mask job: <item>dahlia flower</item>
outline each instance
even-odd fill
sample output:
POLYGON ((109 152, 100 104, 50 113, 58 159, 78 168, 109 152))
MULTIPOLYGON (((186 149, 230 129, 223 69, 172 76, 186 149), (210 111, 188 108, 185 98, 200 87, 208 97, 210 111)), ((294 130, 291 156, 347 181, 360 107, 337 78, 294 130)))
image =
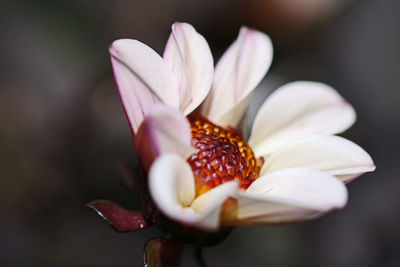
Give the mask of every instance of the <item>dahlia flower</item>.
POLYGON ((311 219, 345 206, 348 195, 345 184, 364 173, 375 169, 372 159, 362 148, 350 141, 335 135, 348 129, 356 120, 355 110, 333 88, 321 83, 305 81, 294 82, 284 85, 267 98, 256 115, 248 141, 243 138, 239 126, 247 107, 251 93, 263 78, 270 66, 273 52, 270 39, 264 33, 242 26, 237 38, 222 56, 214 68, 213 58, 206 40, 188 23, 174 23, 162 57, 146 45, 136 40, 122 39, 114 41, 109 49, 115 78, 135 142, 135 147, 147 176, 147 187, 153 201, 161 213, 172 221, 202 230, 214 231, 223 226, 287 223, 311 219))

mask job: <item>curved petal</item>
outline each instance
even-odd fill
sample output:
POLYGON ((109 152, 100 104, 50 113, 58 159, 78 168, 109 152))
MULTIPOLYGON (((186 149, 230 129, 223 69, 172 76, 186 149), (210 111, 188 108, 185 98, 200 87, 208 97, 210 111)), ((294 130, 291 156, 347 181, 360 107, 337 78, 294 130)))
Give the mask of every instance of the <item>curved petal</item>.
POLYGON ((219 217, 221 206, 225 200, 227 198, 236 191, 237 187, 236 182, 225 183, 207 192, 194 200, 195 194, 195 189, 193 173, 190 167, 186 161, 178 156, 172 154, 168 154, 160 157, 155 161, 150 170, 149 177, 149 187, 150 193, 155 203, 164 214, 171 219, 184 224, 207 230, 214 230, 218 228, 219 224, 219 217))
POLYGON ((242 27, 238 37, 223 55, 216 66, 213 84, 210 93, 201 107, 201 113, 214 123, 223 126, 231 126, 235 127, 234 122, 227 120, 227 118, 232 118, 243 117, 244 108, 237 111, 236 116, 227 116, 226 113, 232 113, 236 106, 244 100, 258 84, 263 78, 270 66, 272 59, 272 45, 268 36, 258 31, 244 27, 242 27))
POLYGON ((145 169, 148 170, 155 158, 165 153, 175 153, 179 155, 183 158, 187 158, 195 152, 195 148, 191 146, 191 132, 189 122, 179 111, 165 105, 159 104, 153 106, 138 130, 135 142, 135 147, 138 154, 145 169))
POLYGON ((196 31, 193 26, 187 23, 174 23, 172 26, 172 32, 167 43, 163 56, 164 59, 174 75, 178 83, 180 98, 180 110, 186 115, 193 111, 204 99, 210 90, 214 71, 213 58, 209 47, 205 38, 196 31))
POLYGON ((195 197, 195 187, 193 174, 191 168, 185 160, 174 154, 166 154, 156 159, 150 169, 149 176, 149 191, 155 203, 165 215, 172 219, 183 222, 190 222, 197 221, 199 217, 192 209, 188 208, 195 197))
POLYGON ((349 181, 354 178, 359 176, 363 173, 373 171, 375 167, 370 155, 358 145, 344 138, 337 136, 314 136, 302 139, 298 141, 290 143, 282 147, 270 156, 266 161, 261 171, 261 175, 281 169, 297 167, 313 169, 325 172, 329 174, 334 175, 345 182, 349 181))
POLYGON ((347 191, 345 185, 340 181, 334 177, 325 173, 309 169, 293 168, 276 171, 269 174, 258 179, 244 192, 239 193, 237 197, 238 203, 238 216, 239 224, 268 223, 285 223, 313 218, 333 210, 343 208, 347 201, 347 191))
POLYGON ((349 128, 355 121, 356 117, 354 109, 332 88, 322 83, 300 81, 287 84, 276 90, 264 103, 258 112, 254 121, 250 138, 249 143, 256 155, 265 155, 271 153, 281 146, 291 141, 297 140, 304 137, 316 134, 334 134, 342 132, 349 128))
POLYGON ((113 42, 109 49, 115 78, 123 105, 133 133, 136 134, 137 130, 147 113, 154 103, 164 103, 177 109, 179 102, 177 85, 172 73, 161 57, 149 47, 142 43, 136 40, 126 39, 121 39, 113 42))
POLYGON ((211 230, 216 230, 219 226, 220 216, 222 205, 228 197, 232 196, 238 189, 238 185, 236 181, 232 181, 227 183, 222 184, 212 189, 201 195, 192 202, 191 208, 198 213, 203 215, 204 219, 197 223, 198 227, 205 228, 211 230))

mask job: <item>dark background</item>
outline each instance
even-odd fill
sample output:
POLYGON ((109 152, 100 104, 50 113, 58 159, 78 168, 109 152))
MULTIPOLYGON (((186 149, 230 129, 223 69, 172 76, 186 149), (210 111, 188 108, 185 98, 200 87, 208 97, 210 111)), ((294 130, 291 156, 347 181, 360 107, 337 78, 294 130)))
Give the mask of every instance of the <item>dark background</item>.
MULTIPOLYGON (((0 2, 0 266, 142 266, 142 247, 147 239, 160 234, 156 228, 134 233, 117 234, 91 210, 84 208, 84 204, 97 198, 107 198, 133 209, 139 207, 137 197, 124 188, 119 178, 118 167, 121 162, 135 166, 136 158, 130 133, 113 80, 107 47, 113 40, 124 37, 138 39, 161 53, 174 21, 188 21, 207 39, 215 57, 219 57, 236 36, 241 24, 257 28, 270 34, 275 50, 273 66, 256 93, 264 98, 276 87, 293 80, 313 80, 328 83, 338 90, 356 108, 359 121, 343 135, 358 143, 371 154, 377 166, 377 171, 363 176, 349 185, 349 202, 346 208, 314 221, 287 226, 238 227, 223 244, 205 250, 205 259, 212 266, 400 266, 400 158, 399 153, 400 113, 400 0, 270 0, 201 1, 57 0, 17 1, 7 0, 0 2)), ((195 265, 189 248, 185 251, 183 266, 195 265)), ((260 101, 254 101, 250 109, 254 111, 260 101)))

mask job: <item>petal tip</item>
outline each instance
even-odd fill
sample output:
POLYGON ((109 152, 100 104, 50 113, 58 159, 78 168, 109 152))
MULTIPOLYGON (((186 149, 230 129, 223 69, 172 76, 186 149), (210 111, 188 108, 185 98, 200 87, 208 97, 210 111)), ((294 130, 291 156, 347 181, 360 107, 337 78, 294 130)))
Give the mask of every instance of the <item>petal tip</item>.
POLYGON ((116 39, 118 40, 114 40, 109 46, 108 49, 110 54, 116 56, 118 54, 119 46, 123 43, 129 41, 135 41, 131 39, 116 39))
POLYGON ((371 171, 375 171, 377 167, 376 164, 373 163, 371 166, 371 171))

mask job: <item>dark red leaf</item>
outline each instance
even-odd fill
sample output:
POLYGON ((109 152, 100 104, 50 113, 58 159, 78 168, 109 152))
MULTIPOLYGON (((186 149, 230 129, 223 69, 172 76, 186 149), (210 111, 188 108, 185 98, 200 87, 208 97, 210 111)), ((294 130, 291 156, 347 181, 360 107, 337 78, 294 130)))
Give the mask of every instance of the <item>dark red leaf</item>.
POLYGON ((180 266, 182 251, 183 246, 168 240, 160 238, 155 238, 148 241, 145 246, 145 256, 144 258, 146 267, 176 267, 180 266))
POLYGON ((87 204, 86 206, 91 208, 94 210, 113 227, 116 231, 121 232, 129 232, 139 230, 147 227, 148 225, 147 221, 144 219, 143 214, 139 211, 130 211, 123 208, 117 204, 111 201, 105 200, 96 200, 87 204))

